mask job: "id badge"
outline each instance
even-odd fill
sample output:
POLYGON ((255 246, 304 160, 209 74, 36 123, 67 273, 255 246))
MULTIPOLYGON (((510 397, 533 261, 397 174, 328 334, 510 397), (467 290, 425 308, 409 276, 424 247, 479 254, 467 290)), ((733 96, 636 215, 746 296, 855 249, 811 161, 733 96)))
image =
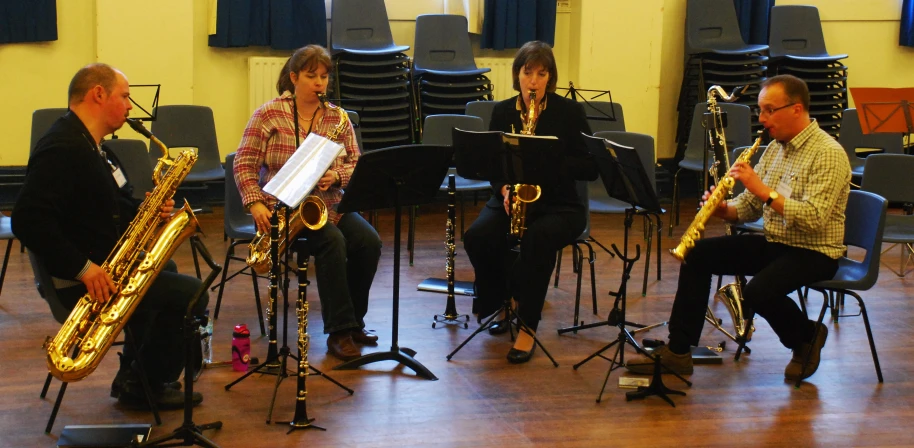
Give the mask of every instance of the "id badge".
POLYGON ((122 170, 118 166, 112 170, 112 175, 119 188, 123 188, 127 184, 127 180, 122 170))
POLYGON ((776 190, 779 194, 785 198, 790 198, 792 193, 792 188, 787 180, 782 180, 777 187, 776 190))

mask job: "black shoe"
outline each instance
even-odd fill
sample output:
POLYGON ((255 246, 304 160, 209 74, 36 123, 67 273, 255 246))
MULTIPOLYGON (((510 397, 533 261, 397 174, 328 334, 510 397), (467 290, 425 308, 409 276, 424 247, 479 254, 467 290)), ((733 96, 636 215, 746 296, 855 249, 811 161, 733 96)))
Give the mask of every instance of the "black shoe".
POLYGON ((536 347, 535 343, 529 351, 524 351, 516 349, 512 347, 507 355, 507 359, 510 363, 515 364, 519 364, 528 362, 532 357, 536 347))
POLYGON ((491 322, 487 332, 491 335, 500 335, 506 333, 510 328, 511 322, 506 319, 502 319, 491 322))

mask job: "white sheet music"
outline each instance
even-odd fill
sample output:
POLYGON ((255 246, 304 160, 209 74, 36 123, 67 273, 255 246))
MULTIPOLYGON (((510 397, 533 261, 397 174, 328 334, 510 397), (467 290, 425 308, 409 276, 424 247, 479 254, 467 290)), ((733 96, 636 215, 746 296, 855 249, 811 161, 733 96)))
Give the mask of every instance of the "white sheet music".
POLYGON ((343 150, 343 146, 317 134, 311 133, 304 141, 273 178, 264 186, 263 191, 275 197, 290 207, 296 207, 317 184, 319 180, 343 150))

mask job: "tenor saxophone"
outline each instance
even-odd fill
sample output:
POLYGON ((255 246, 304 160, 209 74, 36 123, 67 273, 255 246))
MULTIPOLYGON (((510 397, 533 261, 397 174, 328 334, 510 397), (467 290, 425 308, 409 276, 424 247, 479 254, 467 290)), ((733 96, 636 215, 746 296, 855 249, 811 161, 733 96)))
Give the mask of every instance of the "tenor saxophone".
MULTIPOLYGON (((681 262, 685 262, 685 258, 689 251, 694 247, 696 242, 701 238, 707 222, 721 202, 725 200, 735 184, 735 180, 728 174, 720 180, 708 199, 699 210, 692 222, 686 230, 681 239, 680 243, 674 248, 670 250, 670 253, 681 262)), ((758 137, 753 146, 747 149, 741 153, 736 162, 742 162, 749 163, 752 156, 758 149, 762 141, 762 137, 758 137)))
POLYGON ((174 159, 169 158, 168 148, 137 121, 128 119, 127 123, 136 131, 148 138, 160 148, 163 154, 156 164, 153 177, 156 186, 141 205, 137 214, 101 267, 108 273, 117 287, 117 293, 103 304, 96 301, 87 293, 79 301, 55 337, 46 343, 48 369, 53 376, 65 382, 73 382, 85 378, 95 370, 157 276, 182 242, 198 231, 199 225, 187 202, 169 220, 160 217, 160 206, 171 198, 196 161, 198 155, 192 150, 183 151, 174 159))
MULTIPOLYGON (((515 199, 511 206, 511 218, 509 234, 516 239, 521 239, 526 228, 525 223, 527 204, 537 201, 540 197, 542 193, 541 187, 537 185, 523 184, 516 184, 512 186, 512 194, 515 199)), ((535 130, 539 116, 539 105, 536 104, 536 91, 530 91, 530 107, 528 107, 526 114, 521 114, 522 127, 521 134, 526 135, 535 135, 535 130)))
MULTIPOLYGON (((287 243, 285 235, 289 235, 294 238, 304 227, 313 230, 317 230, 323 227, 328 219, 328 208, 322 199, 315 195, 309 195, 292 214, 289 218, 289 232, 285 231, 286 221, 283 213, 279 213, 279 254, 284 253, 287 243)), ((249 245, 249 254, 245 262, 259 274, 265 274, 269 272, 272 266, 272 261, 270 255, 271 241, 269 232, 262 232, 258 231, 249 245)), ((340 123, 328 133, 327 138, 332 141, 336 141, 349 124, 348 114, 341 108, 330 103, 325 94, 317 94, 323 107, 340 114, 340 123)))

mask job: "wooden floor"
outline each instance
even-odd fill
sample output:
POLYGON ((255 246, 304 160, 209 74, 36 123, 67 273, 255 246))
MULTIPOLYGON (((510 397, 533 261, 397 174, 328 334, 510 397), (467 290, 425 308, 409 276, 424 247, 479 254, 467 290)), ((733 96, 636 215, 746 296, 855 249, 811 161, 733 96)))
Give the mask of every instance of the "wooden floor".
MULTIPOLYGON (((432 315, 445 311, 445 295, 416 291, 415 285, 427 277, 444 277, 443 206, 424 207, 420 216, 414 267, 402 253, 399 345, 417 350, 416 358, 440 379, 427 382, 393 361, 373 364, 356 371, 331 371, 337 361, 327 355, 315 287, 310 288, 311 363, 356 391, 352 396, 316 375, 308 378, 308 415, 328 431, 300 431, 286 435, 287 426, 265 424, 275 381, 273 376, 254 376, 226 391, 223 387, 239 375, 227 367, 207 369, 194 387, 206 397, 192 417, 197 424, 220 420, 224 427, 204 434, 222 446, 311 446, 354 447, 377 446, 769 446, 914 446, 911 424, 914 414, 914 353, 911 347, 914 275, 899 279, 883 266, 878 285, 865 294, 886 383, 878 383, 860 317, 826 320, 830 332, 819 371, 800 390, 783 381, 783 369, 790 357, 764 321, 759 320, 751 354, 734 363, 732 342, 727 347, 722 365, 697 366, 691 389, 672 377, 664 379, 669 387, 686 391, 688 396, 674 398, 675 409, 656 397, 626 403, 625 390, 616 387, 621 371, 613 371, 601 403, 595 403, 609 364, 599 358, 574 371, 571 366, 618 336, 614 328, 604 327, 558 337, 555 329, 571 324, 575 285, 569 250, 565 251, 561 284, 549 292, 539 335, 560 365, 556 369, 539 350, 527 365, 509 365, 504 358, 512 344, 506 336, 479 335, 450 361, 444 357, 478 326, 474 318, 469 330, 456 326, 431 327, 432 315)), ((59 328, 35 289, 31 269, 15 243, 0 302, 0 331, 5 347, 0 366, 0 447, 53 446, 64 425, 152 422, 150 413, 124 410, 107 393, 118 363, 111 353, 92 376, 70 387, 51 435, 43 432, 57 384, 47 400, 37 398, 46 372, 42 342, 59 328)), ((651 323, 667 319, 678 276, 678 262, 664 253, 661 282, 652 271, 646 297, 640 295, 644 262, 638 261, 629 288, 629 321, 651 323)), ((390 349, 393 260, 392 213, 381 213, 380 232, 384 241, 382 260, 371 294, 368 328, 378 330, 382 350, 390 349)), ((214 338, 216 360, 229 360, 232 325, 240 323, 258 327, 249 279, 240 277, 227 288, 214 338)), ((600 316, 593 316, 586 305, 582 314, 589 323, 603 318, 613 303, 606 293, 619 287, 621 263, 600 251, 596 264, 600 316)), ((593 235, 604 244, 623 242, 621 215, 593 215, 593 235)), ((221 208, 200 218, 213 256, 224 257, 221 208)), ((295 381, 289 378, 279 388, 272 420, 288 420, 294 411, 295 381)), ((163 412, 164 425, 154 428, 154 435, 168 433, 183 422, 181 411, 163 412)), ((472 269, 458 243, 457 279, 472 280, 472 269)), ((725 336, 707 327, 701 343, 715 346, 725 336)), ((176 257, 185 272, 193 270, 186 244, 176 257)), ((252 339, 252 355, 264 357, 268 339, 252 339)), ((691 217, 684 216, 675 240, 663 237, 664 251, 673 245, 691 217)), ((661 328, 637 336, 666 339, 667 331, 661 328)), ((458 295, 458 311, 470 311, 470 298, 458 295)), ((714 304, 719 316, 730 321, 724 306, 714 304)), ((590 290, 585 276, 584 304, 589 303, 590 290)), ((640 240, 641 222, 636 220, 636 243, 640 240)), ((897 248, 887 260, 898 263, 897 248)), ((821 299, 815 296, 811 306, 817 310, 821 299)), ((848 312, 857 310, 849 301, 848 312)))

